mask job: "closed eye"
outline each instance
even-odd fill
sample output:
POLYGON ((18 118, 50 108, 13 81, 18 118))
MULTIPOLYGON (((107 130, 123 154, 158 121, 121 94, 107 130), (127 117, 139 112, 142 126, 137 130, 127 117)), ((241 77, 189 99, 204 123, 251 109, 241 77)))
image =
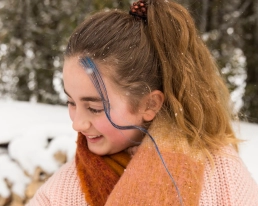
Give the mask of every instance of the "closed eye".
POLYGON ((69 105, 74 106, 75 106, 75 103, 70 101, 67 101, 66 103, 69 107, 69 105))
POLYGON ((94 114, 100 113, 104 111, 104 109, 101 109, 97 110, 99 109, 94 109, 90 107, 88 107, 88 110, 94 114))

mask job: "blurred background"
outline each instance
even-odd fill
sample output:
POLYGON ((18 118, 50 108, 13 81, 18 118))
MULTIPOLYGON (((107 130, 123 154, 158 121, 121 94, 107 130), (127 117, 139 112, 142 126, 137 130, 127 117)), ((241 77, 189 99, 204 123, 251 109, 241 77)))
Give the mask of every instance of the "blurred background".
MULTIPOLYGON (((0 95, 1 99, 10 99, 51 104, 64 104, 64 98, 62 85, 61 72, 63 59, 63 55, 69 36, 75 27, 87 17, 90 13, 100 9, 117 8, 127 10, 131 2, 127 0, 41 0, 0 0, 0 95)), ((184 5, 192 14, 195 19, 201 37, 206 43, 213 55, 216 59, 223 75, 229 87, 234 105, 235 111, 241 111, 241 118, 249 121, 258 123, 258 10, 258 0, 232 0, 228 1, 218 0, 202 0, 198 1, 182 0, 177 1, 184 5)))
MULTIPOLYGON (((75 149, 76 134, 72 130, 67 110, 64 106, 66 102, 66 98, 63 92, 62 77, 63 54, 69 37, 77 25, 93 12, 103 9, 117 8, 128 11, 132 1, 128 0, 0 0, 0 206, 5 205, 17 206, 24 205, 34 194, 37 189, 63 164, 73 158, 75 149)), ((243 150, 239 153, 258 182, 258 166, 254 153, 257 153, 258 139, 254 138, 258 131, 258 0, 232 0, 228 1, 218 0, 177 0, 189 10, 195 20, 200 36, 209 48, 218 65, 231 93, 234 111, 239 114, 240 120, 255 124, 242 125, 244 129, 239 137, 251 138, 248 144, 242 146, 243 150)))

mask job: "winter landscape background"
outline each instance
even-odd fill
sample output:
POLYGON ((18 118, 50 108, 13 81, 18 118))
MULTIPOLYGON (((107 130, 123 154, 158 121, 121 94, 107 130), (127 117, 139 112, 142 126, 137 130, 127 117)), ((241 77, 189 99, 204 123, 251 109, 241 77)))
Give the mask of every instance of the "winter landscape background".
MULTIPOLYGON (((0 205, 17 206, 23 205, 44 180, 66 162, 73 158, 75 151, 76 134, 72 129, 67 110, 64 106, 52 106, 47 104, 58 105, 64 105, 65 99, 63 95, 62 76, 63 55, 70 35, 77 25, 83 21, 91 12, 104 9, 118 8, 127 12, 133 0, 73 0, 51 1, 47 0, 19 1, 1 0, 0 5, 0 205), (29 183, 30 190, 25 189, 29 183)), ((213 0, 194 1, 186 0, 178 0, 192 14, 202 39, 208 47, 217 63, 230 91, 234 111, 241 111, 240 119, 246 119, 253 124, 243 122, 235 124, 235 130, 239 138, 245 140, 240 146, 240 154, 248 169, 254 178, 258 182, 258 75, 258 0, 233 0, 229 1, 213 0)))
MULTIPOLYGON (((51 174, 57 170, 61 164, 53 157, 57 152, 61 152, 66 155, 68 161, 72 159, 75 153, 76 143, 76 134, 72 129, 71 121, 70 121, 67 108, 62 106, 53 106, 44 104, 12 101, 6 101, 0 100, 0 145, 5 145, 9 142, 8 149, 4 148, 0 149, 0 197, 7 197, 10 193, 14 193, 22 197, 24 197, 26 187, 31 180, 38 166, 47 174, 51 174), (9 189, 6 183, 6 178, 12 185, 9 189), (25 170, 27 175, 23 174, 25 170)), ((242 122, 240 123, 234 123, 235 130, 239 138, 246 140, 240 146, 240 154, 248 169, 258 184, 258 125, 249 123, 242 122)))

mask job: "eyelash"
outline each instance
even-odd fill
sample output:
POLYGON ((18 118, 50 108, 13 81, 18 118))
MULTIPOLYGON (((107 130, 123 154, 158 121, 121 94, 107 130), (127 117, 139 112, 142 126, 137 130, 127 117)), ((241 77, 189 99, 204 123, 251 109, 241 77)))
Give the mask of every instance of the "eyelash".
POLYGON ((102 112, 103 111, 105 110, 103 109, 99 109, 101 110, 94 109, 90 107, 88 107, 88 110, 94 114, 97 114, 102 112))
POLYGON ((68 101, 65 103, 68 105, 75 106, 75 103, 68 101))
MULTIPOLYGON (((86 108, 91 112, 91 113, 96 114, 100 113, 104 111, 104 109, 99 109, 101 110, 91 108, 91 107, 86 108)), ((68 101, 65 103, 68 105, 75 106, 75 103, 68 101)))

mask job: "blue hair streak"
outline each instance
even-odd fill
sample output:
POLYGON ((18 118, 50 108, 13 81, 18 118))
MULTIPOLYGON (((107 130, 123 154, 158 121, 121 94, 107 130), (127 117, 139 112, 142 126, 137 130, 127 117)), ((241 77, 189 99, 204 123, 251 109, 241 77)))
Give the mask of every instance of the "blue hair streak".
POLYGON ((145 128, 135 125, 133 125, 121 126, 114 123, 110 115, 110 104, 105 85, 99 72, 96 66, 92 60, 88 57, 80 58, 80 62, 83 67, 90 78, 96 89, 102 100, 106 116, 112 125, 116 128, 120 130, 138 129, 139 130, 149 136, 153 143, 160 159, 161 159, 162 163, 172 182, 175 187, 177 193, 179 198, 180 204, 182 206, 183 204, 182 196, 181 195, 178 187, 172 175, 168 169, 166 164, 156 143, 154 139, 145 128))

